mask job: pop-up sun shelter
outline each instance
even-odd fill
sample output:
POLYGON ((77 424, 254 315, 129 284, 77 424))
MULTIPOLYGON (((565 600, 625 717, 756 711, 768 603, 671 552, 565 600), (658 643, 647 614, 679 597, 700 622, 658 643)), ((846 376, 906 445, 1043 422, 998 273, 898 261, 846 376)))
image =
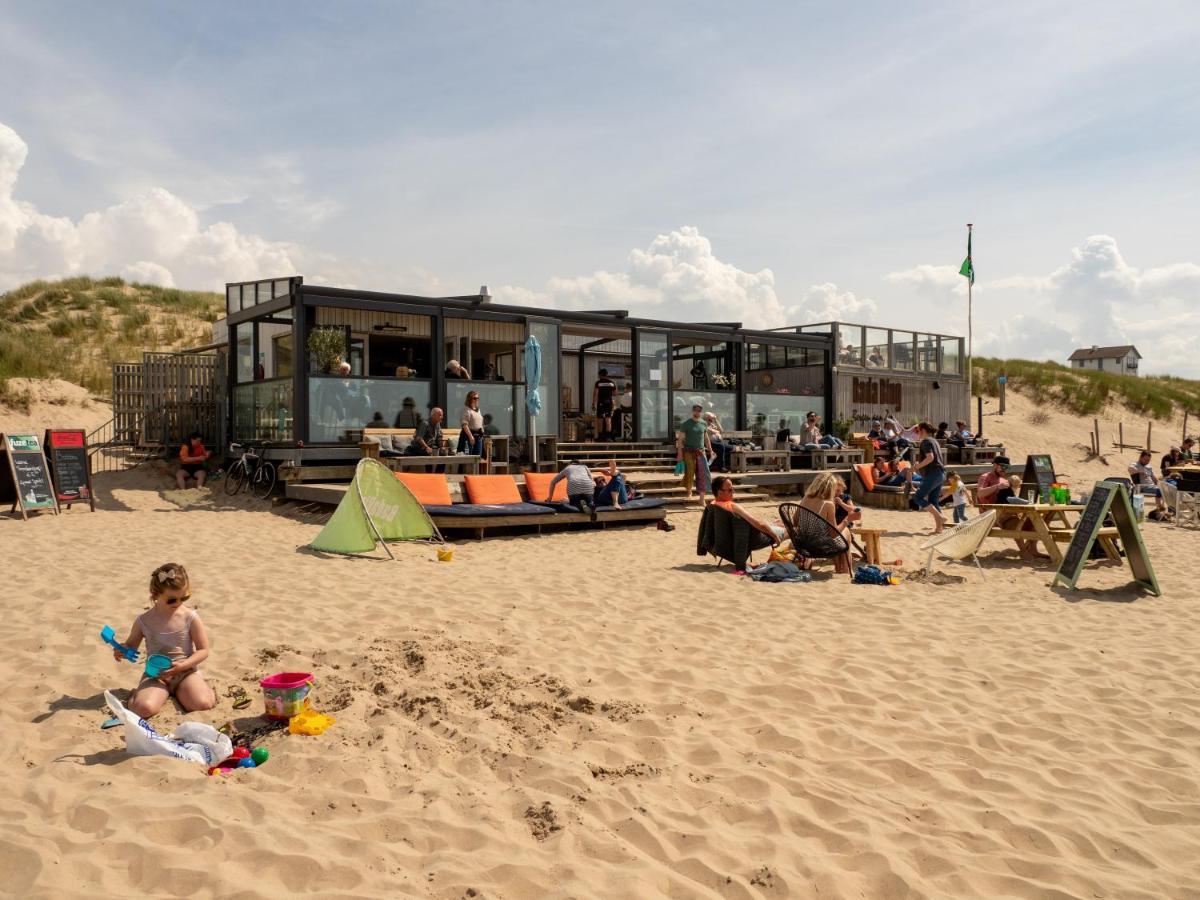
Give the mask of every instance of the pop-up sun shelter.
POLYGON ((442 542, 442 536, 422 506, 407 487, 400 482, 388 468, 375 459, 365 458, 358 462, 353 479, 330 520, 310 546, 317 550, 342 554, 368 553, 374 550, 378 540, 391 558, 388 541, 435 540, 442 542))

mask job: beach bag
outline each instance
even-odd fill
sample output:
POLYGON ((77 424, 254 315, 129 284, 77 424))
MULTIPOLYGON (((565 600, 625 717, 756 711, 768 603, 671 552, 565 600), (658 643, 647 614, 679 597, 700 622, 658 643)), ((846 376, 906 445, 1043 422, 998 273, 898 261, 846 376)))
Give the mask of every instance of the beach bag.
POLYGON ((104 695, 108 707, 123 726, 127 752, 133 756, 162 755, 199 763, 208 767, 215 766, 233 754, 231 737, 219 732, 211 725, 190 721, 180 724, 171 735, 160 735, 148 722, 124 707, 111 692, 105 690, 104 695))
POLYGON ((859 566, 855 569, 852 581, 857 584, 887 585, 891 583, 892 572, 883 572, 879 567, 874 565, 865 564, 859 566))

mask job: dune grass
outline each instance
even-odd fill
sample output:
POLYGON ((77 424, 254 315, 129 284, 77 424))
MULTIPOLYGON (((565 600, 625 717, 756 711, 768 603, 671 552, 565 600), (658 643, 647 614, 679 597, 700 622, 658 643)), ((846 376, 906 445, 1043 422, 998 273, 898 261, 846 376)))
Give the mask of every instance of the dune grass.
POLYGON ((224 297, 218 293, 180 290, 124 281, 116 276, 98 279, 83 276, 53 281, 32 281, 0 295, 0 401, 17 407, 27 405, 28 400, 8 385, 9 378, 60 378, 82 385, 100 394, 111 389, 111 366, 114 362, 139 361, 143 350, 176 349, 207 342, 211 331, 209 324, 224 314, 224 297))
POLYGON ((973 361, 973 389, 976 394, 995 397, 999 392, 997 378, 1001 373, 1008 376, 1008 388, 1025 394, 1039 403, 1053 404, 1081 415, 1096 415, 1111 401, 1135 413, 1156 419, 1170 419, 1178 409, 1200 415, 1200 381, 1167 376, 1130 376, 1104 372, 1074 369, 1052 362, 976 357, 973 361))

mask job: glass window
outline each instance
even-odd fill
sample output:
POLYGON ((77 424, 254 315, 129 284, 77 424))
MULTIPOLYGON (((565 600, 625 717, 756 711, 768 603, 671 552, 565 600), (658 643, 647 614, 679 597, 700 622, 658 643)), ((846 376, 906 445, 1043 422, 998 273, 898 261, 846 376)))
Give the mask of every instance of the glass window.
POLYGON ((668 341, 664 333, 642 331, 639 335, 639 355, 638 359, 639 389, 637 397, 640 434, 643 439, 668 438, 667 401, 669 381, 668 362, 668 341))
POLYGON ((444 322, 446 343, 446 361, 455 360, 467 371, 469 380, 481 381, 508 380, 523 381, 523 372, 512 372, 513 380, 503 375, 503 368, 512 369, 514 360, 521 351, 526 336, 525 323, 478 319, 446 318, 444 322))
POLYGON ((328 326, 317 326, 311 329, 307 344, 309 360, 309 374, 336 374, 339 363, 347 360, 349 353, 348 347, 349 339, 347 329, 339 324, 328 326))
POLYGON ((290 377, 293 373, 293 333, 289 331, 285 333, 275 336, 272 342, 273 346, 274 373, 276 377, 290 377))
POLYGON ((795 435, 800 433, 806 414, 810 411, 816 412, 825 421, 825 401, 823 396, 800 396, 771 393, 746 393, 746 428, 756 433, 773 435, 785 428, 795 435))
MULTIPOLYGON (((426 418, 432 405, 430 398, 430 382, 423 380, 379 379, 327 376, 313 376, 309 378, 309 440, 315 442, 343 443, 358 439, 351 432, 370 426, 370 422, 382 420, 390 427, 414 427, 426 418)), ((455 423, 452 430, 458 431, 455 423)))
POLYGON ((912 332, 892 330, 892 368, 907 371, 912 371, 914 367, 914 336, 912 332))
POLYGON ((227 313, 231 314, 239 311, 241 303, 241 290, 240 285, 227 285, 227 313))
POLYGON ((251 441, 291 442, 294 438, 293 427, 293 385, 290 377, 235 385, 234 391, 233 418, 233 440, 238 442, 251 441))
POLYGON ((253 343, 255 325, 252 321, 236 325, 236 382, 240 384, 249 382, 253 380, 254 370, 253 343))
POLYGON ((692 406, 698 403, 702 406, 705 412, 713 412, 718 418, 722 429, 735 430, 736 414, 736 392, 702 392, 687 390, 676 390, 673 395, 672 428, 677 429, 683 421, 692 415, 692 406))
POLYGON ((276 298, 287 296, 290 291, 290 281, 285 279, 286 280, 277 280, 273 282, 273 297, 276 298))
MULTIPOLYGON (((506 383, 453 380, 447 382, 447 415, 452 433, 456 437, 460 429, 461 416, 468 392, 475 391, 479 394, 479 410, 483 416, 485 433, 495 435, 524 436, 526 432, 524 410, 517 416, 516 386, 506 383)), ((520 386, 522 399, 524 395, 523 386, 520 386)))
POLYGON ((916 354, 917 370, 923 372, 937 372, 939 368, 937 338, 934 334, 917 334, 916 354))
POLYGON ((838 340, 839 344, 838 361, 839 365, 848 365, 859 366, 863 365, 864 356, 863 352, 864 336, 864 330, 862 326, 855 325, 839 324, 838 329, 838 340))
POLYGON ((255 285, 256 295, 255 304, 261 304, 268 302, 272 299, 272 282, 261 282, 255 285))
POLYGON ((865 335, 865 365, 870 368, 890 368, 890 350, 887 329, 867 328, 865 335))
POLYGON ((672 387, 677 391, 736 391, 736 368, 734 362, 734 345, 724 341, 705 341, 681 339, 673 343, 672 358, 672 387))
POLYGON ((942 366, 941 371, 948 374, 962 374, 962 338, 941 337, 941 358, 942 366))

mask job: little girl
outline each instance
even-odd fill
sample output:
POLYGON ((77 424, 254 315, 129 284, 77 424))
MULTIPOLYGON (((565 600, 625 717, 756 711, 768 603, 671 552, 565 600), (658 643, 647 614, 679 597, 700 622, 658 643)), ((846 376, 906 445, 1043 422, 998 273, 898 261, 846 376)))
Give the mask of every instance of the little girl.
MULTIPOLYGON (((167 563, 154 570, 150 580, 150 600, 154 606, 135 619, 124 645, 136 649, 145 637, 147 656, 161 654, 172 659, 172 666, 155 677, 144 676, 127 705, 129 709, 146 720, 158 713, 170 695, 187 711, 208 710, 216 705, 215 695, 198 668, 210 653, 208 636, 198 614, 184 606, 191 596, 189 579, 183 565, 167 563)), ((123 655, 114 647, 114 659, 121 660, 123 655)))
POLYGON ((950 471, 947 475, 945 489, 951 494, 953 510, 953 520, 955 524, 967 521, 966 511, 967 497, 966 485, 956 472, 950 471))

